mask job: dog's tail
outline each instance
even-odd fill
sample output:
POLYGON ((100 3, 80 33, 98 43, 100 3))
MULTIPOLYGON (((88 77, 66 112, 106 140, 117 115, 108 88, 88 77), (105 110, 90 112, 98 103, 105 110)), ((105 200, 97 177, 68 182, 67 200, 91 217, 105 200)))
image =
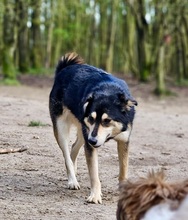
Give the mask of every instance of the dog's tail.
POLYGON ((57 76, 60 71, 66 67, 72 65, 79 64, 83 64, 85 63, 82 57, 80 57, 77 53, 73 52, 69 53, 67 53, 60 59, 56 68, 55 75, 57 76))

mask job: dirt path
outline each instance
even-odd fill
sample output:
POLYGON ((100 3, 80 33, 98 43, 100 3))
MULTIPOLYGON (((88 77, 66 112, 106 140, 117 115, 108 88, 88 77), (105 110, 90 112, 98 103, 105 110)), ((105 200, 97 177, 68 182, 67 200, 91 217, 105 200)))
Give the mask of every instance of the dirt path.
MULTIPOLYGON (((48 111, 48 100, 49 88, 35 88, 23 86, 19 87, 4 87, 0 86, 0 148, 7 148, 26 147, 29 149, 21 153, 5 154, 0 154, 0 205, 1 209, 0 214, 0 219, 5 220, 14 220, 18 219, 23 220, 35 219, 50 220, 85 220, 115 220, 115 215, 118 196, 117 186, 118 164, 116 147, 113 141, 108 143, 99 149, 100 176, 102 184, 103 200, 103 205, 86 204, 85 200, 89 192, 89 182, 83 149, 81 150, 78 161, 78 179, 82 189, 78 191, 72 191, 67 189, 67 181, 64 163, 62 153, 57 145, 53 136, 51 123, 48 111), (47 126, 37 127, 28 127, 29 122, 33 120, 40 121, 47 126)), ((166 171, 168 179, 175 179, 186 178, 188 174, 188 99, 186 96, 165 100, 143 99, 139 93, 135 90, 137 99, 139 103, 130 145, 130 159, 129 176, 131 179, 141 176, 145 176, 148 171, 152 168, 156 170, 162 168, 166 171)))

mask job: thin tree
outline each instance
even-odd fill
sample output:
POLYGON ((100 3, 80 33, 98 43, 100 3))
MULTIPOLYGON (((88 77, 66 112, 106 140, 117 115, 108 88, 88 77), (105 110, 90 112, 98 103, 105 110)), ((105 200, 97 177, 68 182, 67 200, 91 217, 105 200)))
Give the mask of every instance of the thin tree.
POLYGON ((31 35, 31 39, 30 41, 32 46, 31 55, 31 60, 32 68, 39 69, 41 68, 43 64, 43 59, 41 58, 45 55, 43 55, 42 52, 41 43, 42 45, 41 36, 41 30, 40 28, 41 22, 40 18, 41 14, 41 0, 32 0, 32 20, 31 35))
POLYGON ((27 72, 29 68, 29 56, 28 37, 28 29, 27 25, 28 19, 28 2, 23 0, 17 0, 16 3, 17 16, 18 34, 17 42, 18 46, 18 68, 21 73, 27 73, 27 72))
POLYGON ((107 47, 106 69, 108 72, 112 72, 113 70, 113 65, 114 49, 115 38, 117 23, 116 25, 117 19, 117 7, 119 3, 119 1, 118 0, 114 1, 112 0, 110 6, 111 4, 110 13, 111 11, 109 18, 109 37, 107 47))
POLYGON ((16 80, 16 73, 14 61, 15 43, 16 34, 15 29, 15 6, 13 1, 9 0, 4 0, 4 6, 3 25, 3 39, 2 58, 2 67, 3 75, 5 80, 7 79, 12 80, 16 80))

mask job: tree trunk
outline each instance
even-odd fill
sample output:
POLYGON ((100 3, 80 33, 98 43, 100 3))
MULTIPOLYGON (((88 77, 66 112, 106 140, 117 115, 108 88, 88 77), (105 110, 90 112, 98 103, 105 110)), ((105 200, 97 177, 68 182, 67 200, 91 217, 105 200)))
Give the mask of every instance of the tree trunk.
POLYGON ((90 52, 93 51, 94 51, 95 47, 94 49, 95 44, 94 46, 95 31, 95 21, 94 14, 91 19, 90 30, 88 44, 88 58, 87 58, 89 63, 93 63, 94 61, 94 55, 96 54, 90 52))
POLYGON ((166 94, 165 79, 165 47, 163 43, 162 43, 159 49, 158 60, 158 71, 156 77, 157 77, 156 80, 157 84, 156 87, 155 92, 157 95, 161 95, 166 94))
MULTIPOLYGON (((50 0, 49 2, 50 6, 49 5, 50 18, 48 18, 49 14, 48 16, 48 12, 47 10, 45 14, 46 26, 46 43, 45 47, 46 51, 45 60, 45 68, 50 68, 51 64, 52 48, 53 35, 54 19, 54 4, 53 0, 50 0)), ((48 1, 46 1, 46 5, 47 3, 48 1)))
POLYGON ((14 60, 15 42, 15 18, 14 16, 15 12, 14 3, 11 2, 13 1, 5 0, 4 3, 4 8, 3 27, 3 41, 2 60, 2 67, 4 79, 8 79, 15 80, 16 78, 16 73, 14 64, 14 60))
POLYGON ((108 2, 103 0, 101 0, 99 1, 100 7, 100 21, 99 25, 98 32, 99 37, 98 38, 99 46, 100 48, 98 52, 99 60, 99 65, 101 68, 105 68, 106 64, 106 50, 107 44, 106 46, 107 38, 107 32, 108 28, 107 19, 108 17, 106 12, 107 10, 108 2))
MULTIPOLYGON (((67 13, 66 10, 64 0, 58 0, 56 9, 54 9, 55 13, 54 22, 55 27, 53 30, 53 36, 52 47, 52 51, 53 63, 56 64, 62 54, 61 55, 62 46, 64 38, 62 30, 63 30, 65 22, 68 23, 67 13), (63 20, 63 16, 66 16, 65 20, 64 18, 63 20)), ((66 47, 68 45, 65 45, 65 49, 66 47)), ((63 49, 65 50, 64 47, 63 49)))
POLYGON ((183 75, 182 60, 182 51, 180 39, 177 27, 176 29, 175 38, 175 46, 176 50, 175 48, 176 54, 176 70, 177 78, 177 82, 181 83, 183 79, 183 75))
POLYGON ((124 30, 124 37, 123 35, 124 41, 124 45, 126 45, 122 48, 124 48, 125 59, 124 70, 126 72, 131 72, 135 77, 139 78, 138 65, 137 66, 138 62, 137 59, 135 59, 136 48, 135 43, 136 38, 135 35, 135 28, 136 30, 135 23, 135 19, 134 13, 130 12, 132 11, 130 6, 129 5, 126 7, 126 11, 127 11, 125 19, 126 19, 124 30))
POLYGON ((107 50, 106 67, 107 72, 112 72, 113 70, 113 64, 114 50, 114 46, 116 30, 117 12, 117 7, 119 3, 119 1, 118 0, 114 1, 112 0, 111 5, 112 3, 111 12, 110 21, 112 21, 108 23, 111 23, 110 30, 109 40, 109 44, 107 50))
POLYGON ((138 62, 138 67, 140 76, 140 80, 144 82, 148 80, 148 77, 149 73, 147 69, 146 60, 146 56, 145 39, 145 30, 146 32, 145 24, 146 26, 145 16, 143 0, 139 0, 138 2, 137 17, 136 21, 137 33, 137 44, 138 62))
POLYGON ((28 16, 28 6, 27 1, 21 0, 17 0, 16 5, 17 3, 18 23, 18 67, 20 72, 25 73, 28 71, 29 67, 29 62, 28 37, 28 30, 27 26, 28 16))
MULTIPOLYGON (((131 12, 134 17, 135 25, 135 29, 136 34, 134 43, 135 43, 136 50, 134 54, 134 58, 137 62, 136 67, 137 65, 137 68, 133 68, 137 71, 137 75, 139 75, 139 79, 144 82, 148 80, 149 74, 148 68, 147 66, 146 47, 146 36, 148 25, 145 18, 145 4, 144 0, 130 1, 132 0, 125 0, 125 1, 130 9, 131 12)), ((127 15, 130 17, 130 16, 128 13, 127 15)))
POLYGON ((185 79, 188 79, 188 58, 187 60, 188 54, 188 36, 187 38, 188 34, 188 24, 187 20, 183 14, 182 21, 183 19, 183 24, 185 32, 183 38, 184 36, 184 47, 183 45, 184 51, 185 67, 185 76, 184 74, 185 79))
POLYGON ((32 3, 33 12, 32 15, 32 52, 31 57, 32 67, 38 69, 42 67, 42 52, 41 43, 42 43, 41 39, 40 24, 41 24, 40 20, 41 12, 40 13, 41 7, 41 0, 33 0, 32 3))

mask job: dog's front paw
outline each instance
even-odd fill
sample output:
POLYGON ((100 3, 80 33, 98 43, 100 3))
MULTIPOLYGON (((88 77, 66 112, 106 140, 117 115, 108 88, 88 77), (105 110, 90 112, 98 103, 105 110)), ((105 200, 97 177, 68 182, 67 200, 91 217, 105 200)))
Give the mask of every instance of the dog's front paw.
POLYGON ((99 204, 97 203, 102 204, 102 200, 101 193, 91 193, 89 197, 87 198, 87 202, 92 203, 99 204))
POLYGON ((80 186, 78 182, 76 181, 69 180, 68 183, 68 188, 72 190, 79 190, 80 188, 80 186))

